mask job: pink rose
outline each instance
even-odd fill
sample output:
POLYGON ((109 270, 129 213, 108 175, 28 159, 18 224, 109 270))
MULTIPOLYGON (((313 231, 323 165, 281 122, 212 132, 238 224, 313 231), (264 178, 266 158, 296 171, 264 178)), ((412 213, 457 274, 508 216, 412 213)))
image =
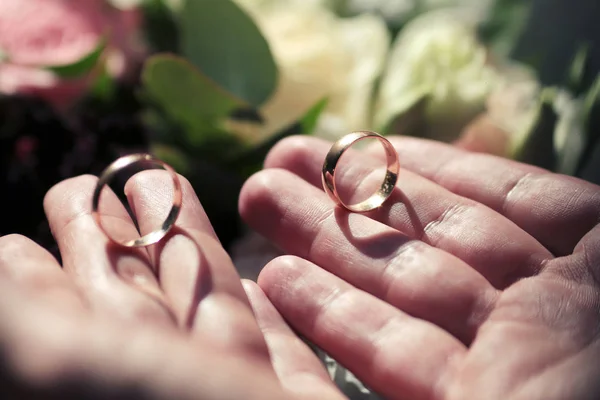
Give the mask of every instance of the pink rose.
POLYGON ((66 106, 81 96, 93 80, 93 76, 68 80, 61 79, 40 67, 56 65, 66 65, 77 61, 94 50, 103 36, 107 34, 108 46, 105 52, 107 67, 112 76, 124 77, 139 60, 142 53, 135 41, 135 33, 141 24, 139 14, 136 10, 120 11, 110 6, 103 0, 0 0, 0 50, 8 60, 0 63, 0 92, 8 94, 19 93, 33 94, 44 98, 59 106, 66 106))

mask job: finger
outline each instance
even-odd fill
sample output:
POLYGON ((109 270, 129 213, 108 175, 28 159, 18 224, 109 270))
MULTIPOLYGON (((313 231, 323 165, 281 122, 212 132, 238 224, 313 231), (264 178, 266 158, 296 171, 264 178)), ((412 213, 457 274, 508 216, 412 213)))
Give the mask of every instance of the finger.
POLYGON ((293 257, 282 257, 271 262, 262 272, 259 278, 259 284, 270 300, 292 326, 354 373, 358 378, 379 393, 392 399, 429 399, 442 397, 446 375, 455 363, 465 355, 466 347, 450 335, 433 325, 405 314, 366 293, 359 290, 308 261, 293 257))
MULTIPOLYGON (((90 176, 82 176, 64 181, 53 187, 45 197, 44 206, 49 223, 60 249, 65 271, 72 275, 94 307, 128 319, 150 321, 166 326, 171 324, 172 317, 162 298, 158 285, 149 264, 146 251, 132 250, 113 244, 99 228, 91 214, 91 201, 97 178, 90 176)), ((132 238, 139 235, 126 210, 112 191, 106 190, 102 193, 103 211, 102 220, 112 230, 132 238)))
MULTIPOLYGON (((240 211, 245 220, 262 235, 272 240, 289 253, 312 261, 355 286, 376 296, 412 315, 432 322, 447 330, 466 343, 470 342, 489 311, 497 295, 496 291, 482 275, 452 255, 419 241, 412 240, 400 232, 364 215, 333 211, 327 195, 289 172, 281 170, 266 170, 250 179, 242 191, 240 202, 240 211)), ((494 278, 501 281, 500 271, 485 270, 487 274, 495 273, 494 278)))
POLYGON ((600 304, 600 224, 581 240, 572 255, 551 260, 539 276, 524 280, 504 292, 495 309, 484 326, 479 331, 477 337, 448 394, 449 399, 477 398, 485 390, 487 398, 501 399, 510 398, 571 398, 578 393, 591 393, 585 382, 597 382, 598 368, 589 368, 600 355, 597 329, 600 304), (565 376, 577 376, 575 380, 560 381, 565 376))
MULTIPOLYGON (((513 223, 494 211, 476 202, 454 194, 434 183, 407 170, 402 170, 397 185, 388 202, 368 215, 406 234, 411 238, 421 240, 456 256, 486 276, 495 287, 504 288, 522 277, 536 274, 547 259, 552 258, 552 254, 533 238, 513 223)), ((281 142, 268 157, 266 167, 284 168, 320 188, 321 165, 330 146, 328 142, 316 138, 296 137, 281 142)), ((349 157, 352 162, 336 174, 337 185, 343 193, 354 193, 360 197, 382 181, 372 171, 382 170, 382 162, 358 152, 349 157)))
POLYGON ((307 345, 290 329, 276 309, 269 301, 260 287, 252 281, 244 281, 243 284, 262 332, 268 345, 272 363, 282 385, 292 393, 303 395, 307 398, 343 398, 331 380, 323 365, 307 345))
POLYGON ((0 371, 0 399, 74 399, 142 399, 157 398, 174 399, 235 400, 242 399, 279 400, 289 398, 280 387, 267 360, 259 359, 248 354, 222 351, 209 342, 191 343, 187 337, 176 332, 137 326, 129 327, 124 331, 124 326, 89 313, 76 316, 56 310, 0 280, 0 348, 2 352, 2 367, 0 371))
MULTIPOLYGON (((191 185, 184 177, 180 177, 183 195, 181 210, 172 234, 158 244, 149 248, 150 256, 157 269, 162 289, 169 300, 181 324, 188 325, 198 332, 228 346, 248 347, 267 356, 267 349, 241 284, 240 279, 229 257, 220 244, 191 185)), ((162 224, 172 204, 172 180, 166 171, 153 170, 136 174, 127 182, 125 190, 130 204, 136 215, 142 234, 148 233, 162 224)))
POLYGON ((0 279, 9 282, 16 287, 29 290, 50 303, 69 308, 71 310, 82 310, 85 306, 74 284, 61 269, 55 258, 47 251, 28 238, 18 235, 9 235, 0 238, 0 279))
POLYGON ((566 176, 550 173, 543 169, 488 155, 468 152, 445 144, 412 138, 389 137, 399 154, 403 166, 443 186, 452 192, 484 204, 509 218, 539 241, 557 256, 570 254, 581 238, 590 231, 600 218, 600 188, 596 185, 566 176))

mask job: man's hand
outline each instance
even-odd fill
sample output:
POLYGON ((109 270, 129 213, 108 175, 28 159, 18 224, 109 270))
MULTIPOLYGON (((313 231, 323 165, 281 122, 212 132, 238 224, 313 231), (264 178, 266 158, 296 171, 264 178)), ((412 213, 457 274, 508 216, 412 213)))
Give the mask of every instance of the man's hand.
MULTIPOLYGON (((245 186, 240 201, 241 214, 255 229, 293 255, 274 260, 260 275, 259 284, 282 315, 293 327, 320 346, 375 390, 389 399, 500 400, 597 399, 600 395, 600 187, 585 182, 491 156, 470 153, 442 144, 407 138, 392 138, 402 162, 398 185, 390 200, 380 209, 365 215, 352 214, 335 206, 321 189, 321 164, 331 144, 314 138, 290 138, 280 143, 267 158, 266 169, 253 177, 245 186)), ((374 171, 385 163, 371 147, 364 153, 345 156, 348 163, 337 181, 347 201, 364 199, 382 177, 374 171)))
MULTIPOLYGON (((227 254, 220 244, 191 186, 182 178, 184 195, 181 213, 172 234, 153 247, 133 250, 112 244, 96 225, 90 213, 92 194, 97 179, 86 175, 60 183, 45 198, 46 213, 61 252, 63 267, 47 252, 28 239, 14 235, 0 238, 0 399, 58 398, 165 399, 283 399, 300 397, 337 399, 341 397, 318 360, 305 344, 297 338, 255 284, 245 283, 246 292, 227 254)), ((136 175, 126 185, 126 195, 144 233, 153 230, 162 222, 170 205, 170 179, 164 171, 148 171, 136 175)), ((134 224, 114 193, 105 191, 100 206, 105 224, 115 235, 131 239, 139 236, 134 224)))

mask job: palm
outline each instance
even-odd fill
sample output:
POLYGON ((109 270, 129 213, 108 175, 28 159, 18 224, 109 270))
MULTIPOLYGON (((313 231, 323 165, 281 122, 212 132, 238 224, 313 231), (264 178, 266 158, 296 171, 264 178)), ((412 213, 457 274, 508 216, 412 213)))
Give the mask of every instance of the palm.
MULTIPOLYGON (((600 392, 599 342, 596 338, 600 321, 600 228, 596 227, 599 219, 600 187, 534 168, 483 155, 469 154, 449 146, 411 139, 394 139, 403 167, 397 191, 383 208, 367 215, 349 214, 334 207, 320 188, 320 165, 330 144, 315 139, 295 138, 282 142, 269 156, 266 169, 248 182, 241 196, 241 213, 253 227, 294 256, 277 259, 264 270, 258 282, 278 310, 295 327, 383 395, 395 399, 592 399, 600 392)), ((338 181, 348 196, 364 194, 362 188, 378 178, 371 172, 382 163, 374 154, 359 155, 338 181)))
MULTIPOLYGON (((291 331, 257 286, 247 283, 245 287, 252 302, 252 308, 231 261, 219 243, 205 214, 189 183, 184 182, 183 206, 173 234, 155 247, 133 251, 111 244, 96 225, 90 213, 91 200, 96 178, 88 176, 75 178, 59 184, 46 196, 45 207, 52 230, 61 250, 63 268, 44 250, 28 239, 14 235, 0 238, 0 348, 4 357, 0 362, 0 397, 8 399, 50 398, 255 399, 279 399, 305 395, 309 398, 341 398, 317 358, 291 331), (309 387, 304 384, 308 377, 313 384, 309 387)), ((145 233, 159 225, 169 204, 169 178, 159 170, 138 174, 127 186, 128 199, 145 233)), ((105 223, 113 234, 131 239, 139 233, 115 194, 107 191, 103 196, 101 209, 105 223)))

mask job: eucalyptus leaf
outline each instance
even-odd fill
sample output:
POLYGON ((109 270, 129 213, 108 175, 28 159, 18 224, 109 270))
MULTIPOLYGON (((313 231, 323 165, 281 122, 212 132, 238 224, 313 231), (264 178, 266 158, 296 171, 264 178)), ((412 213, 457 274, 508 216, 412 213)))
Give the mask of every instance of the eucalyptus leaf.
POLYGON ((209 141, 213 142, 216 136, 226 134, 220 127, 221 123, 236 109, 247 107, 246 103, 222 89, 204 75, 195 67, 183 58, 171 55, 158 55, 151 58, 146 62, 142 75, 144 95, 160 108, 170 120, 180 125, 190 144, 200 146, 209 141))
POLYGON ((327 106, 329 102, 329 98, 324 98, 319 101, 312 107, 306 112, 299 122, 300 126, 300 130, 297 134, 312 134, 316 128, 320 117, 327 106))
POLYGON ((299 121, 289 126, 278 133, 271 136, 267 139, 248 150, 245 150, 233 156, 229 164, 229 168, 238 170, 244 175, 249 175, 261 168, 262 164, 268 153, 279 141, 289 136, 304 134, 308 135, 312 134, 322 113, 325 109, 328 103, 328 99, 324 98, 307 110, 299 121))
POLYGON ((595 80, 588 91, 585 96, 585 116, 588 117, 593 113, 595 108, 597 107, 600 102, 600 73, 597 75, 595 80))
POLYGON ((515 151, 513 158, 519 161, 535 165, 552 170, 554 170, 557 160, 554 144, 554 134, 558 119, 558 116, 554 109, 554 101, 555 95, 554 90, 545 89, 542 93, 538 111, 535 121, 522 142, 515 151))
POLYGON ((579 172, 587 162, 588 158, 591 157, 595 147, 600 143, 600 74, 598 74, 594 82, 587 93, 585 94, 584 105, 584 113, 583 118, 585 122, 585 129, 587 136, 585 149, 581 157, 579 172))
POLYGON ((478 29, 478 33, 481 40, 494 50, 498 54, 508 56, 515 47, 528 21, 533 2, 522 0, 496 0, 487 20, 482 23, 478 29))
POLYGON ((257 110, 253 108, 247 108, 243 109, 234 110, 230 117, 233 120, 243 122, 247 122, 259 124, 264 124, 265 120, 262 114, 257 110))
POLYGON ((580 47, 577 52, 573 60, 568 72, 568 76, 567 81, 569 90, 577 95, 581 94, 583 87, 584 78, 586 74, 587 67, 589 56, 589 43, 580 47))
POLYGON ((168 7, 164 0, 145 0, 141 7, 144 18, 144 33, 148 42, 156 52, 177 52, 179 48, 179 31, 175 17, 172 10, 168 7))
POLYGON ((555 109, 559 114, 559 119, 557 122, 554 135, 556 147, 556 138, 565 137, 564 142, 560 148, 556 148, 557 158, 557 165, 554 171, 564 174, 571 175, 575 175, 580 164, 581 158, 587 143, 587 137, 582 113, 581 101, 572 98, 572 104, 570 108, 561 110, 557 109, 558 104, 555 104, 555 109))
POLYGON ((257 108, 269 98, 277 86, 278 71, 272 54, 267 42, 254 22, 233 0, 187 0, 180 15, 181 41, 181 52, 208 77, 224 89, 257 108))
POLYGON ((45 69, 51 71, 59 77, 65 79, 73 79, 81 77, 92 71, 98 63, 107 45, 107 40, 104 36, 92 51, 92 52, 86 55, 79 60, 71 64, 51 66, 46 66, 45 69))

